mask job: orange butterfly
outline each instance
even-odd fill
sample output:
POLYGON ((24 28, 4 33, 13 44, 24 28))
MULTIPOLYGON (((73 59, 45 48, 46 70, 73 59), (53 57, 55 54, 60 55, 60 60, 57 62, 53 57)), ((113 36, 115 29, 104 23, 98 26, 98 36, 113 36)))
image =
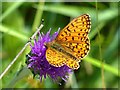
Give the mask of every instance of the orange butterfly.
POLYGON ((82 15, 72 20, 65 28, 61 30, 55 40, 51 41, 53 42, 46 43, 47 48, 46 53, 46 58, 49 63, 50 64, 56 67, 60 67, 64 65, 66 65, 71 68, 74 69, 78 69, 79 67, 79 62, 82 60, 80 59, 84 57, 88 54, 90 47, 90 41, 88 35, 89 32, 91 27, 91 23, 90 16, 86 14, 85 14, 83 15, 82 15))

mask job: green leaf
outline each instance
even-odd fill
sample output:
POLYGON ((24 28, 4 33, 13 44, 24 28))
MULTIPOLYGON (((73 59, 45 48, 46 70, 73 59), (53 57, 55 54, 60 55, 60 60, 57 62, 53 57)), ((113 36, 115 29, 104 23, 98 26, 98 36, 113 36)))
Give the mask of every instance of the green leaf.
POLYGON ((27 41, 28 40, 28 36, 25 35, 14 30, 2 25, 0 25, 0 31, 12 36, 16 37, 23 40, 23 41, 27 41))
POLYGON ((23 4, 23 2, 21 1, 25 1, 25 0, 20 1, 22 2, 16 2, 12 4, 14 5, 10 5, 12 6, 6 10, 0 17, 0 22, 4 19, 10 14, 13 14, 11 13, 23 4))

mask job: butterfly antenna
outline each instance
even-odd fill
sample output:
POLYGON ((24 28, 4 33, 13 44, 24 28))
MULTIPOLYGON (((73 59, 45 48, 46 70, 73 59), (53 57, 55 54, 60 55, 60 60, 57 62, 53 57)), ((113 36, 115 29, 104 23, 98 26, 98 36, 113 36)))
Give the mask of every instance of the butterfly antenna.
POLYGON ((60 30, 60 26, 58 29, 58 33, 60 30))
POLYGON ((44 24, 44 19, 42 19, 41 22, 41 24, 44 24))

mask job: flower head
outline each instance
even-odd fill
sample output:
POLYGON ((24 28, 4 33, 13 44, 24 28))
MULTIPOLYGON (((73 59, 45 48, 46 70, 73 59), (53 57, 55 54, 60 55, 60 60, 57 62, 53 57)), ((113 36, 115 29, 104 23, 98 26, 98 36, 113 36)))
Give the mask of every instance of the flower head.
POLYGON ((65 82, 68 77, 68 74, 72 72, 72 68, 71 70, 68 66, 65 65, 61 67, 55 67, 49 64, 49 63, 46 59, 45 52, 46 54, 46 49, 47 49, 44 45, 44 43, 50 42, 55 39, 58 34, 58 32, 55 32, 51 37, 50 34, 50 29, 46 34, 40 33, 39 34, 38 40, 35 39, 34 41, 34 45, 29 45, 31 46, 31 50, 29 54, 27 55, 27 59, 26 63, 28 68, 31 70, 34 75, 35 77, 35 75, 39 75, 40 79, 40 81, 42 81, 42 77, 46 78, 46 76, 47 76, 51 77, 54 81, 58 81, 59 78, 63 79, 65 82))

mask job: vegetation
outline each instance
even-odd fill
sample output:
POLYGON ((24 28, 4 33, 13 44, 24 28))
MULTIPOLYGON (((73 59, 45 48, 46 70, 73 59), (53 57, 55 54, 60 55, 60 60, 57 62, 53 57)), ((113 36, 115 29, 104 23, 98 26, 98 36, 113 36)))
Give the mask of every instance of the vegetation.
POLYGON ((120 76, 118 69, 118 60, 119 56, 118 51, 118 32, 120 32, 120 28, 118 24, 118 16, 120 16, 118 12, 118 3, 113 2, 107 3, 97 2, 84 2, 86 3, 80 2, 45 2, 34 3, 26 2, 3 2, 2 5, 2 13, 0 17, 0 21, 3 22, 0 24, 1 40, 2 40, 0 44, 2 45, 1 54, 1 58, 2 60, 0 64, 0 73, 2 73, 14 58, 27 42, 30 36, 36 31, 36 26, 37 28, 40 24, 42 17, 44 20, 44 26, 41 32, 45 33, 51 28, 52 28, 51 33, 52 34, 56 31, 57 31, 60 26, 61 30, 64 27, 69 23, 71 19, 83 14, 89 14, 91 17, 91 24, 92 22, 91 30, 89 34, 89 35, 91 42, 91 48, 89 54, 83 60, 80 64, 82 66, 77 70, 75 70, 73 74, 71 74, 69 79, 68 82, 61 81, 62 85, 58 85, 60 84, 54 82, 49 78, 48 77, 41 82, 38 78, 33 78, 33 74, 26 67, 25 60, 26 62, 26 57, 25 57, 30 51, 30 47, 28 46, 24 52, 22 54, 12 66, 8 72, 3 76, 2 80, 2 84, 0 87, 5 88, 106 88, 118 88, 118 79, 120 76))

